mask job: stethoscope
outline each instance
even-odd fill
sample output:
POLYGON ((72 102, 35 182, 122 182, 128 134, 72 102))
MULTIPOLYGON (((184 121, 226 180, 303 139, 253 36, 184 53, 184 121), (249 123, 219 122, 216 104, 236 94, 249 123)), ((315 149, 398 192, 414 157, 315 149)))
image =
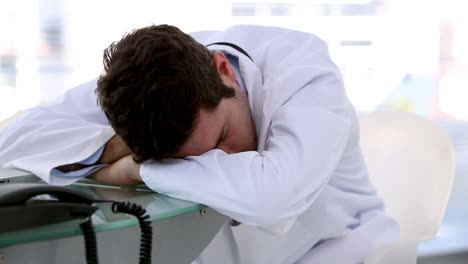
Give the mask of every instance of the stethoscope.
POLYGON ((214 45, 221 45, 228 46, 236 50, 246 56, 253 62, 253 60, 246 51, 237 45, 232 43, 226 42, 217 42, 206 45, 205 47, 208 47, 214 45))

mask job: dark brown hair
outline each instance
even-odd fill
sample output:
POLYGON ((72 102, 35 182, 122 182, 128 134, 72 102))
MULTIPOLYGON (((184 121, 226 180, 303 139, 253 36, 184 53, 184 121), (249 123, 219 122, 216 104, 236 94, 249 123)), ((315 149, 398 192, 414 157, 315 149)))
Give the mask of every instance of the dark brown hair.
POLYGON ((175 153, 188 138, 196 125, 200 108, 213 109, 219 104, 222 98, 235 96, 235 90, 225 86, 212 63, 212 56, 207 48, 197 42, 190 36, 184 33, 175 27, 167 25, 155 25, 135 30, 125 35, 120 41, 112 43, 104 52, 104 72, 99 78, 96 92, 98 96, 98 100, 112 127, 133 152, 135 161, 142 162, 151 159, 160 159, 170 157, 175 153))

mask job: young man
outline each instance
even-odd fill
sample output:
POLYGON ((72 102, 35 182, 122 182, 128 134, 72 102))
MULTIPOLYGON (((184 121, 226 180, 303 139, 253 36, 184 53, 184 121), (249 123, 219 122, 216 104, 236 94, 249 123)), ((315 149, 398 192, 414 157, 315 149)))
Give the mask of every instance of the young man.
POLYGON ((98 79, 74 88, 50 105, 29 110, 0 134, 0 165, 30 170, 51 184, 69 184, 87 175, 99 181, 118 184, 145 183, 155 191, 178 198, 203 203, 243 224, 234 228, 226 224, 196 263, 352 263, 362 262, 372 249, 398 238, 398 226, 383 211, 383 204, 370 183, 359 146, 359 133, 356 115, 346 96, 340 72, 330 60, 325 43, 311 34, 278 28, 253 26, 236 26, 223 31, 199 32, 188 36, 174 27, 163 25, 134 30, 104 52, 105 73, 98 79))

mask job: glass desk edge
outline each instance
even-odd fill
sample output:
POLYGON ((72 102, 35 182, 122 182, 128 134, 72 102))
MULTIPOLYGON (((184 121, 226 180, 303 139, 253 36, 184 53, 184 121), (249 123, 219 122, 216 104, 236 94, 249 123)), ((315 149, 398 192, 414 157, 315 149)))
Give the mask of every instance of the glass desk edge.
MULTIPOLYGON (((25 229, 6 232, 0 234, 0 249, 20 244, 51 240, 66 238, 81 235, 82 233, 79 224, 84 220, 78 219, 47 225, 43 225, 25 229), (67 228, 67 226, 72 226, 71 228, 67 228), (49 232, 54 229, 56 231, 49 232)), ((186 206, 173 210, 153 215, 149 214, 149 220, 152 222, 170 218, 200 210, 207 208, 205 205, 195 203, 191 203, 186 206)), ((123 219, 116 221, 104 223, 93 223, 94 229, 96 233, 114 230, 134 226, 139 224, 137 218, 132 217, 127 219, 123 219)), ((82 179, 73 185, 90 186, 98 186, 119 189, 123 188, 122 186, 112 185, 103 185, 99 184, 94 181, 86 179, 82 179)), ((140 189, 152 191, 144 185, 129 186, 128 188, 140 189)), ((160 196, 165 196, 162 194, 156 194, 160 196)), ((178 200, 178 199, 167 197, 171 199, 178 200)))

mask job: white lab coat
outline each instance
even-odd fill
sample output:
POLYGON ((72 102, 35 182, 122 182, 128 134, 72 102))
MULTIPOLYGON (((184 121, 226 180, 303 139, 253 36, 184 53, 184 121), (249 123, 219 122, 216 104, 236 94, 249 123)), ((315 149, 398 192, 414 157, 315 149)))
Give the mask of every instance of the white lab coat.
MULTIPOLYGON (((336 66, 331 62, 324 42, 311 34, 271 27, 235 26, 224 31, 214 32, 199 32, 191 34, 201 43, 230 42, 242 47, 252 57, 253 61, 231 47, 216 45, 210 46, 210 50, 223 50, 239 58, 240 71, 244 81, 252 111, 258 139, 258 150, 228 155, 220 150, 212 150, 200 156, 145 162, 141 168, 140 173, 145 183, 155 191, 178 198, 203 203, 242 223, 238 228, 226 224, 195 263, 203 264, 220 263, 270 264, 303 263, 361 263, 371 249, 398 238, 398 225, 384 213, 382 202, 369 182, 366 168, 359 147, 359 127, 354 109, 346 97, 341 76, 336 66)), ((0 165, 30 170, 48 182, 61 185, 69 184, 78 179, 51 177, 50 170, 57 166, 76 162, 87 158, 115 134, 96 103, 95 80, 71 90, 51 105, 31 109, 0 134, 0 165)))

